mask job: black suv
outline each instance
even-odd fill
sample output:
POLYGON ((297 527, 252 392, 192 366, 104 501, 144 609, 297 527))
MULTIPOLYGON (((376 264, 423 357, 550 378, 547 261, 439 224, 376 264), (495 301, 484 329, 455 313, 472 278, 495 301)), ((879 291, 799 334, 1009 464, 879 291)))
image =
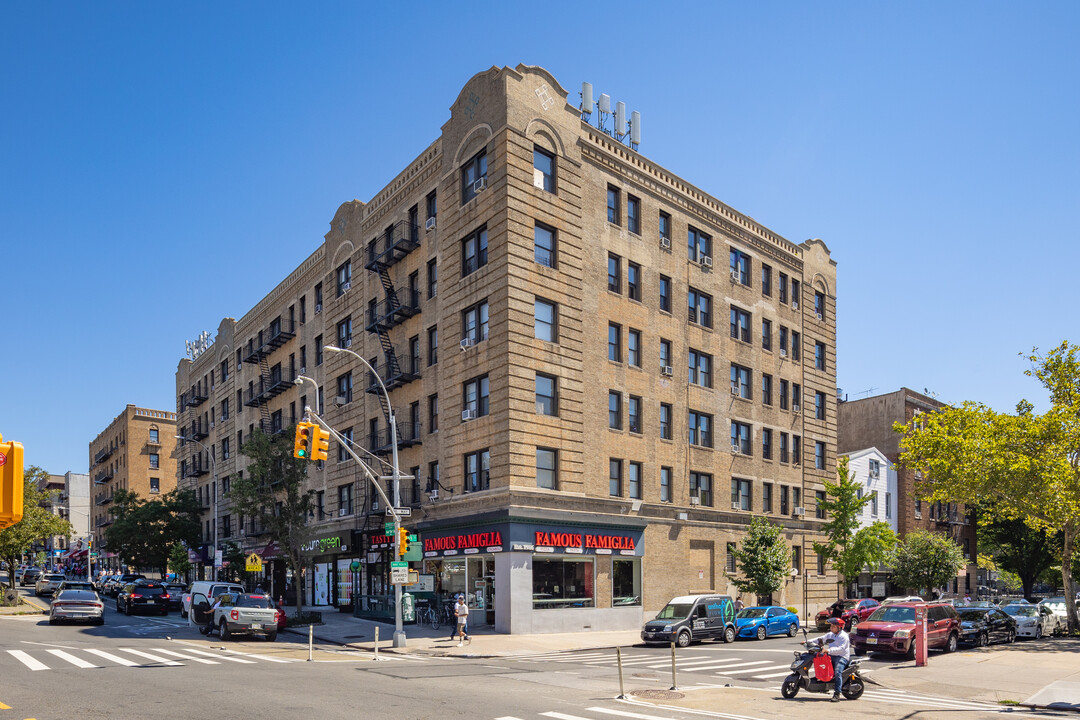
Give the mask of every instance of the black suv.
POLYGON ((169 596, 164 585, 159 582, 142 579, 123 585, 117 595, 116 604, 117 611, 130 615, 139 610, 149 612, 153 611, 161 615, 167 615, 169 610, 169 596))

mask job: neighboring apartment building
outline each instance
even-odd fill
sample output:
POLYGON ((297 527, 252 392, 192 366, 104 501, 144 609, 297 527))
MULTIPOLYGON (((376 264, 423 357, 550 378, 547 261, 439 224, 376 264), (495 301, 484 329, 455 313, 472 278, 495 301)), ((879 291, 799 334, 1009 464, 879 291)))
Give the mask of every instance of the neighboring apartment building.
POLYGON ((923 479, 921 471, 896 466, 900 453, 899 442, 901 436, 892 430, 894 422, 911 423, 919 414, 932 412, 942 407, 942 403, 928 396, 905 388, 894 392, 840 403, 838 407, 838 446, 841 454, 849 454, 871 446, 884 454, 896 475, 896 532, 902 538, 913 530, 922 529, 945 533, 960 545, 968 562, 967 566, 949 586, 947 591, 960 594, 977 591, 976 538, 977 529, 974 514, 961 504, 925 503, 913 497, 913 490, 923 479))
MULTIPOLYGON (((50 474, 46 477, 39 479, 37 483, 37 490, 41 493, 51 493, 50 497, 44 504, 45 508, 55 515, 63 516, 64 504, 64 476, 60 475, 50 474)), ((48 557, 48 564, 50 568, 57 563, 57 553, 65 548, 65 538, 61 536, 51 536, 53 537, 42 538, 33 545, 33 552, 44 552, 48 557)))
POLYGON ((113 522, 112 500, 116 491, 122 489, 134 492, 141 497, 152 498, 171 491, 176 485, 175 449, 176 417, 174 412, 140 408, 130 404, 89 444, 89 474, 92 479, 90 514, 90 527, 98 554, 93 566, 110 569, 120 569, 120 560, 109 549, 105 540, 105 530, 113 522))
MULTIPOLYGON (((735 593, 733 548, 744 538, 749 519, 763 514, 783 524, 795 572, 773 600, 814 612, 835 597, 835 576, 812 557, 823 520, 807 509, 836 472, 835 264, 820 239, 793 244, 588 124, 552 75, 539 67, 517 66, 478 73, 462 89, 438 138, 371 200, 341 205, 323 242, 298 268, 239 320, 223 319, 212 344, 179 363, 176 377, 180 435, 202 438, 179 449, 180 476, 206 500, 206 541, 233 539, 273 560, 274 548, 251 521, 228 512, 227 479, 246 470, 237 450, 254 429, 288 430, 308 404, 355 445, 389 461, 388 413, 373 377, 348 354, 322 350, 332 344, 357 352, 379 370, 397 416, 401 470, 416 478, 402 483, 401 495, 423 547, 417 597, 467 593, 473 622, 511 633, 635 627, 673 596, 711 590, 735 593), (302 371, 317 385, 292 383, 302 371)), ((309 466, 310 487, 317 492, 307 602, 349 608, 370 616, 386 612, 392 539, 384 533, 385 510, 354 463, 335 442, 326 467, 309 466)), ((270 564, 275 595, 285 581, 279 564, 270 564)))
MULTIPOLYGON (((878 522, 886 522, 893 532, 897 532, 897 474, 893 465, 884 454, 876 448, 872 448, 846 453, 849 461, 848 471, 849 477, 858 483, 857 497, 867 499, 859 514, 858 521, 860 529, 878 522)), ((856 587, 849 590, 852 597, 883 597, 892 593, 889 586, 891 575, 889 569, 882 565, 869 572, 863 572, 856 581, 856 587)))
POLYGON ((74 549, 81 546, 80 540, 84 542, 90 532, 89 475, 69 471, 62 476, 50 475, 48 488, 57 492, 52 511, 70 522, 71 528, 70 540, 64 536, 55 536, 48 541, 48 549, 51 563, 66 562, 74 559, 74 549))

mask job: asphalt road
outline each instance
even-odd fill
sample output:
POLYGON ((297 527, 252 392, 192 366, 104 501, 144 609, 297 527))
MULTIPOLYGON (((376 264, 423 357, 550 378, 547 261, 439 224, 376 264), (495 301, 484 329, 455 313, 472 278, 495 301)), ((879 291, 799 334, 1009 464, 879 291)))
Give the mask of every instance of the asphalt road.
MULTIPOLYGON (((175 612, 167 617, 122 616, 108 601, 105 626, 49 625, 45 616, 0 616, 0 720, 147 720, 182 716, 345 719, 598 720, 623 717, 638 720, 687 720, 702 717, 702 710, 634 705, 621 701, 618 669, 614 650, 555 653, 507 658, 460 658, 383 654, 377 661, 371 653, 316 644, 309 662, 305 638, 283 633, 274 644, 261 639, 223 642, 215 636, 202 636, 175 612)), ((708 707, 707 716, 759 720, 784 716, 903 718, 930 718, 948 707, 929 698, 884 697, 834 705, 780 700, 776 691, 798 645, 794 639, 782 637, 767 640, 696 644, 676 652, 678 688, 689 691, 733 685, 753 694, 743 707, 708 707)), ((672 685, 670 648, 637 646, 622 651, 625 691, 666 691, 672 685)), ((953 712, 949 717, 973 717, 953 712)))

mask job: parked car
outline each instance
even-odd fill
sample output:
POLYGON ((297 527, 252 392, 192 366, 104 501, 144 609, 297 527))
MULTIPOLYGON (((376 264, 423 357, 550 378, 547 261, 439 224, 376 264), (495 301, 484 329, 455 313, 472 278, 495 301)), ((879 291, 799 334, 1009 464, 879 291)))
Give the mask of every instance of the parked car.
POLYGON ((218 596, 212 605, 202 592, 193 592, 190 613, 193 620, 204 634, 217 630, 223 642, 238 634, 261 635, 271 642, 277 639, 279 612, 268 595, 245 593, 224 593, 218 596))
POLYGON ((790 637, 795 637, 799 628, 799 621, 797 615, 784 607, 776 606, 758 606, 741 609, 737 612, 735 618, 737 637, 763 640, 770 635, 786 634, 790 637))
POLYGON ((933 602, 929 603, 895 603, 879 607, 866 620, 859 624, 851 639, 856 655, 863 655, 870 650, 903 654, 912 660, 915 655, 915 625, 916 609, 922 609, 926 614, 927 636, 927 649, 939 648, 947 652, 956 651, 960 634, 960 620, 955 609, 948 603, 933 602))
MULTIPOLYGON (((1044 607, 1050 610, 1056 617, 1055 632, 1059 626, 1062 630, 1067 627, 1068 620, 1066 603, 1064 596, 1045 598, 1038 603, 1039 607, 1044 607)), ((1053 631, 1044 629, 1045 634, 1052 634, 1053 631)))
POLYGON ((118 589, 117 586, 120 578, 120 574, 113 574, 105 577, 102 582, 101 594, 106 595, 114 598, 118 589))
POLYGON ((85 620, 93 624, 104 625, 104 604, 100 597, 93 590, 73 589, 66 589, 58 592, 54 597, 49 610, 49 622, 51 626, 66 620, 74 621, 85 620))
POLYGON ((1014 604, 1005 606, 1002 610, 1013 618, 1016 623, 1018 635, 1022 637, 1031 637, 1037 639, 1050 634, 1057 630, 1058 624, 1058 619, 1049 607, 1031 604, 1014 604))
POLYGON ((41 569, 36 567, 29 567, 24 570, 20 580, 20 586, 26 586, 35 585, 37 581, 43 573, 41 569))
POLYGON ((726 642, 734 642, 736 634, 734 603, 728 595, 695 595, 676 597, 669 601, 656 617, 645 624, 641 632, 641 638, 645 643, 674 642, 680 647, 687 647, 691 642, 711 638, 720 639, 726 642))
POLYGON ((925 602, 923 598, 919 596, 890 596, 881 601, 882 605, 905 602, 908 603, 916 603, 925 602))
POLYGON ((1017 625, 1015 620, 1009 615, 997 607, 969 606, 963 606, 956 609, 961 622, 960 639, 962 643, 980 647, 996 642, 1013 643, 1017 636, 1017 625))
POLYGON ((73 589, 96 591, 92 583, 87 581, 71 580, 65 579, 56 589, 57 593, 64 590, 73 589))
POLYGON ((182 609, 183 597, 187 590, 186 584, 175 582, 165 582, 164 584, 166 593, 168 597, 167 608, 169 611, 182 609))
POLYGON ((35 584, 35 596, 41 596, 46 594, 50 595, 54 594, 59 585, 66 580, 65 575, 58 573, 44 573, 39 578, 35 584))
POLYGON ((194 581, 182 597, 181 617, 186 618, 190 612, 192 595, 198 593, 209 599, 215 599, 223 593, 246 593, 244 586, 235 583, 220 581, 194 581))
POLYGON ((125 573, 114 576, 114 580, 106 583, 105 593, 113 597, 118 597, 118 595, 125 586, 140 579, 146 579, 143 574, 125 573))
POLYGON ((169 598, 162 583, 143 579, 139 579, 124 585, 117 595, 116 602, 117 612, 123 612, 128 615, 132 615, 136 610, 152 611, 162 615, 167 615, 169 598))
MULTIPOLYGON (((869 598, 855 599, 838 600, 842 605, 839 616, 844 620, 844 627, 850 634, 858 624, 869 617, 880 605, 877 600, 869 598)), ((836 602, 832 605, 818 613, 816 617, 816 625, 818 630, 822 631, 829 630, 828 620, 836 614, 836 602)))
POLYGON ((21 584, 21 579, 24 573, 27 568, 24 564, 20 566, 15 569, 15 575, 14 580, 16 584, 21 584))

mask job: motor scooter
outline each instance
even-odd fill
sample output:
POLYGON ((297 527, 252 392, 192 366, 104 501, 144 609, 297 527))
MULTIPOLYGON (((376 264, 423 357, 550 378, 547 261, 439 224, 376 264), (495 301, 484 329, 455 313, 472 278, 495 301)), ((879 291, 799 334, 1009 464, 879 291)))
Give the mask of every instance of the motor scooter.
MULTIPOLYGON (((820 641, 810 641, 806 639, 806 629, 803 630, 805 651, 794 651, 795 659, 791 665, 792 674, 783 681, 780 694, 786 699, 793 699, 801 688, 809 692, 824 693, 832 693, 835 687, 834 680, 822 681, 809 675, 815 658, 822 651, 823 647, 820 641)), ((864 658, 852 657, 849 664, 842 672, 843 682, 841 691, 844 697, 850 700, 856 700, 864 693, 865 685, 858 668, 864 658)))

